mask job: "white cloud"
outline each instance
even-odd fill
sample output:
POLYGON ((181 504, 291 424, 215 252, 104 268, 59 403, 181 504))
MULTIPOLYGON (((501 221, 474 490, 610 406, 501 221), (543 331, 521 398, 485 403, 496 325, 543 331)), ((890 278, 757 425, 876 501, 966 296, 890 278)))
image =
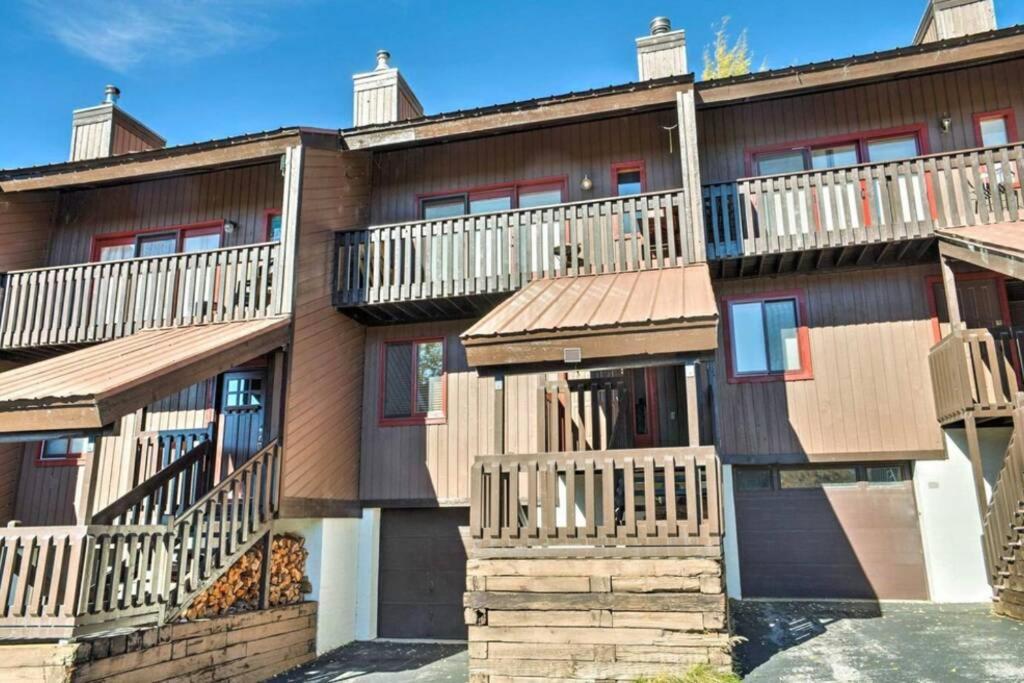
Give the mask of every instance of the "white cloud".
POLYGON ((77 0, 73 3, 54 0, 29 0, 28 6, 36 21, 54 38, 68 49, 121 72, 146 62, 178 64, 264 42, 272 36, 266 11, 266 3, 261 0, 77 0))

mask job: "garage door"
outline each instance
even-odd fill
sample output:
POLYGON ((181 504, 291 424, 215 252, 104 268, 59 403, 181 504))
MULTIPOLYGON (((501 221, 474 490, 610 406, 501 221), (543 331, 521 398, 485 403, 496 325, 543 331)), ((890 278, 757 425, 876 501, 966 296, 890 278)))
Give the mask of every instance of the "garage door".
POLYGON ((468 525, 469 512, 467 508, 422 510, 386 510, 382 511, 379 566, 379 600, 378 629, 380 637, 398 638, 465 639, 467 634, 462 605, 466 579, 466 550, 458 527, 468 525))
POLYGON ((742 589, 744 597, 884 599, 927 599, 926 575, 909 464, 802 468, 733 468, 742 589))

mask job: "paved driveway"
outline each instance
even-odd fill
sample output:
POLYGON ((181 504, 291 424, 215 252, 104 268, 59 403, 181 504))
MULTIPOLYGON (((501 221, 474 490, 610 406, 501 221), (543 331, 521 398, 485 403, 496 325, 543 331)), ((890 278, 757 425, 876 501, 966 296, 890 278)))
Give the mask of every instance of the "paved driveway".
MULTIPOLYGON (((823 683, 831 681, 877 683, 1024 682, 1024 624, 993 616, 986 605, 952 606, 908 603, 892 604, 796 602, 733 602, 734 629, 747 640, 737 648, 737 664, 746 681, 757 683, 823 683)), ((461 683, 467 679, 467 655, 465 645, 375 641, 342 647, 299 669, 274 679, 275 683, 331 683, 349 681, 360 683, 461 683)))

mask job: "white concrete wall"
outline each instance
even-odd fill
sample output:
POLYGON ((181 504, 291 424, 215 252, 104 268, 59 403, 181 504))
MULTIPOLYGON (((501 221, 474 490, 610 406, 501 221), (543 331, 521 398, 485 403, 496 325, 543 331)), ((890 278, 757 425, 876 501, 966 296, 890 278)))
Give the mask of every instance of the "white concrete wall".
MULTIPOLYGON (((914 482, 931 599, 936 602, 987 602, 991 600, 991 591, 987 581, 982 546, 982 522, 976 499, 972 470, 968 454, 965 430, 945 430, 946 461, 920 461, 915 464, 914 482)), ((998 472, 1009 437, 1009 429, 984 429, 979 431, 987 492, 991 495, 991 483, 998 472)))
POLYGON ((273 529, 275 533, 295 533, 303 537, 309 554, 306 571, 314 590, 306 598, 318 602, 317 647, 318 655, 357 639, 368 639, 376 637, 377 579, 377 562, 380 510, 364 510, 363 518, 291 519, 278 521, 273 529))
POLYGON ((729 598, 738 599, 742 598, 737 529, 737 522, 733 484, 733 474, 731 465, 722 465, 722 474, 723 507, 725 534, 723 546, 725 571, 726 591, 729 598))

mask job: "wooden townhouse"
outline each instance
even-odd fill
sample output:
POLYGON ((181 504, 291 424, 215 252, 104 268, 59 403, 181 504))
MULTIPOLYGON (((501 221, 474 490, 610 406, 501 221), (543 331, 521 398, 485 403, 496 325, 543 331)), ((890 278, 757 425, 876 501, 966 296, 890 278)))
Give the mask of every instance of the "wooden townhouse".
MULTIPOLYGON (((238 643, 223 675, 259 679, 346 641, 373 637, 468 639, 472 680, 629 680, 698 662, 729 664, 728 598, 991 601, 1000 615, 1023 616, 1024 451, 1020 329, 1024 322, 1024 145, 1024 27, 996 28, 992 0, 930 0, 912 44, 894 50, 696 83, 686 59, 685 34, 660 17, 637 42, 637 82, 449 113, 427 114, 384 50, 372 71, 354 76, 354 126, 342 131, 292 128, 174 147, 109 101, 75 113, 69 163, 0 172, 0 267, 5 271, 0 329, 0 519, 14 522, 0 532, 0 636, 11 641, 91 641, 131 627, 205 643, 200 626, 176 621, 242 554, 280 532, 300 533, 309 546, 310 606, 287 607, 286 626, 224 625, 238 643)), ((167 660, 144 644, 90 660, 80 677, 127 674, 144 653, 154 679, 217 669, 201 644, 167 660)))

